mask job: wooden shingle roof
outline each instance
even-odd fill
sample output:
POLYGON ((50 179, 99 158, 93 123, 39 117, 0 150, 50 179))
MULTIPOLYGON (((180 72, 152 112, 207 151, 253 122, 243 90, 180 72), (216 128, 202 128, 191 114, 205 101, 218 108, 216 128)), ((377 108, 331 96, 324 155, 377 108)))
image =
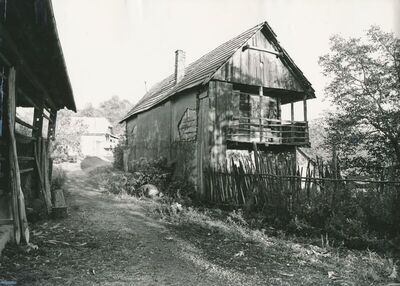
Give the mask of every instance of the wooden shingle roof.
MULTIPOLYGON (((177 93, 195 86, 207 84, 220 67, 224 65, 234 54, 238 49, 242 48, 253 35, 262 29, 266 29, 276 42, 279 45, 276 39, 276 35, 266 21, 253 27, 219 46, 186 67, 185 70, 184 76, 176 85, 175 82, 174 73, 153 86, 135 106, 122 118, 120 122, 124 122, 129 118, 134 115, 145 111, 151 108, 177 93)), ((294 68, 298 70, 303 80, 311 86, 297 67, 284 50, 280 48, 286 58, 294 68)))

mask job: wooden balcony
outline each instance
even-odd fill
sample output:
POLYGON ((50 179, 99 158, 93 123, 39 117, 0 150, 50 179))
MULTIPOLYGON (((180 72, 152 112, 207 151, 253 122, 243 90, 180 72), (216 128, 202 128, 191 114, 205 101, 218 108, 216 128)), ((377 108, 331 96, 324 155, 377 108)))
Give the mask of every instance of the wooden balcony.
POLYGON ((309 146, 308 121, 290 121, 273 119, 250 117, 233 117, 229 123, 227 131, 227 141, 249 143, 251 142, 262 143, 269 145, 284 145, 305 146, 309 146))

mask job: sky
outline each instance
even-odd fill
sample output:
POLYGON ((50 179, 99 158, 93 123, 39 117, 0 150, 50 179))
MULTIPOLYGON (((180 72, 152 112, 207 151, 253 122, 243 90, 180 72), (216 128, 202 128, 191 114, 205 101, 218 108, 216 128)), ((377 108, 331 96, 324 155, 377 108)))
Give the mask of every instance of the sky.
MULTIPOLYGON (((61 43, 78 110, 90 103, 95 106, 115 95, 135 103, 142 97, 147 89, 173 72, 174 66, 174 51, 180 49, 185 50, 187 65, 224 42, 263 21, 267 21, 275 32, 279 41, 312 84, 316 92, 317 98, 308 102, 308 119, 319 118, 330 106, 330 102, 324 99, 324 88, 327 83, 318 64, 318 58, 329 52, 329 38, 334 34, 340 34, 345 37, 362 36, 371 25, 378 25, 385 31, 392 32, 400 36, 400 0, 210 0, 52 0, 61 43)), ((298 103, 295 107, 296 111, 303 109, 298 103)))

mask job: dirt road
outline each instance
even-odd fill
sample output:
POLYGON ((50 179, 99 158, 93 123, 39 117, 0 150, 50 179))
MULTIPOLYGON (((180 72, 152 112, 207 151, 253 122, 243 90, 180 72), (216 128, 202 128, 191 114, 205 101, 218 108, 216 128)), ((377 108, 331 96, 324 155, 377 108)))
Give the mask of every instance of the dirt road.
MULTIPOLYGON (((351 272, 359 268, 360 261, 364 261, 362 257, 340 259, 336 256, 305 248, 299 245, 278 240, 262 241, 258 242, 239 235, 231 234, 216 222, 211 221, 210 226, 193 223, 171 224, 150 215, 145 204, 131 199, 126 200, 101 193, 92 178, 82 171, 70 172, 66 188, 66 199, 69 206, 69 215, 68 219, 44 221, 32 225, 32 242, 37 245, 38 249, 8 246, 0 259, 0 286, 3 281, 15 281, 20 285, 366 285, 355 280, 360 279, 372 282, 368 276, 354 276, 351 272), (351 280, 340 278, 338 270, 347 275, 351 280), (334 279, 328 275, 330 271, 339 277, 334 279)), ((367 285, 382 285, 373 277, 372 283, 367 285)))
POLYGON ((18 281, 18 285, 222 285, 233 284, 249 285, 246 275, 231 273, 229 269, 220 269, 202 258, 201 250, 192 244, 181 239, 172 232, 159 220, 148 217, 145 210, 138 204, 123 201, 114 197, 105 195, 95 188, 83 171, 70 172, 66 188, 66 199, 69 206, 69 218, 58 221, 51 221, 33 225, 33 243, 38 244, 38 250, 30 250, 29 254, 25 250, 8 247, 4 252, 0 266, 3 271, 0 275, 0 280, 18 281))

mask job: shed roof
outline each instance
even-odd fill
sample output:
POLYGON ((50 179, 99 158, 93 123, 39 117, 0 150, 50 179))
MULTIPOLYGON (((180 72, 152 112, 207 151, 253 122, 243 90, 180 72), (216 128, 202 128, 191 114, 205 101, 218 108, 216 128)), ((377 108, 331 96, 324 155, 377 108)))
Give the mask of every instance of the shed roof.
POLYGON ((147 110, 151 108, 177 93, 195 86, 207 84, 210 81, 217 70, 231 58, 238 49, 242 48, 253 35, 262 29, 270 36, 274 43, 282 54, 285 61, 300 78, 302 83, 306 85, 308 89, 314 92, 309 81, 305 78, 303 74, 286 52, 279 44, 276 39, 276 35, 266 21, 262 22, 219 46, 192 63, 186 67, 184 77, 176 85, 174 75, 172 74, 152 87, 136 105, 119 121, 123 122, 132 116, 147 110))
MULTIPOLYGON (((0 39, 2 43, 1 49, 2 55, 0 59, 0 63, 5 66, 19 65, 23 77, 28 80, 19 80, 19 87, 28 94, 38 100, 45 98, 46 101, 52 101, 54 106, 57 110, 65 107, 76 112, 76 107, 63 53, 58 34, 57 27, 51 0, 35 1, 13 0, 4 5, 5 10, 4 15, 1 12, 0 31, 0 39)), ((20 96, 18 106, 31 107, 31 103, 23 100, 20 96)))

